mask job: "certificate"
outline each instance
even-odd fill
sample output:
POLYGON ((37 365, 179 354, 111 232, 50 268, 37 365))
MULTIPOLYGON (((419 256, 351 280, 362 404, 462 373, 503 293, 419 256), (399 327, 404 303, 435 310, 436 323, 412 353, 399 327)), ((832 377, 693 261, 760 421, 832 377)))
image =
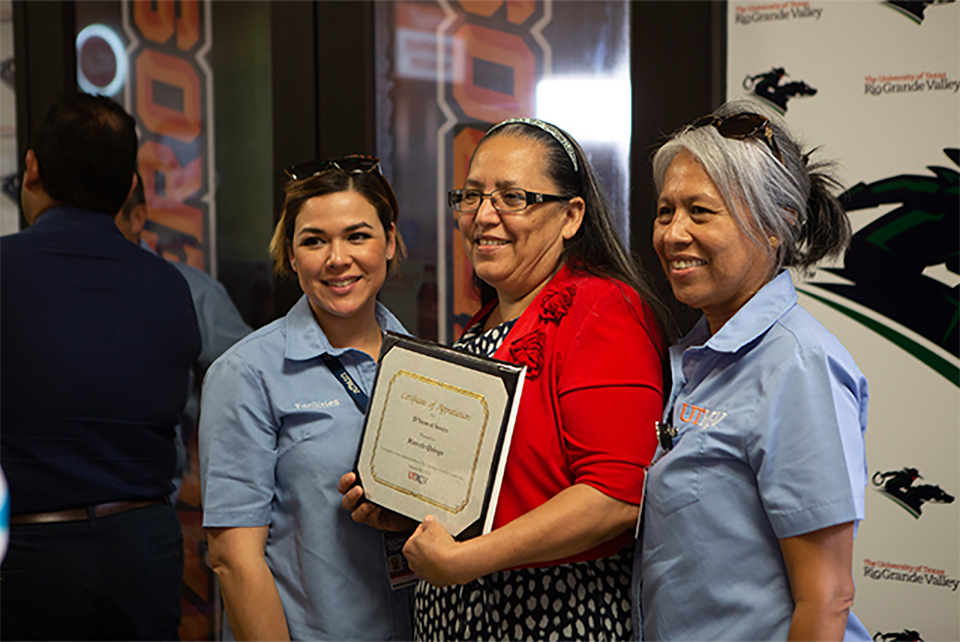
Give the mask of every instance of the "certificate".
POLYGON ((384 339, 356 465, 357 474, 367 500, 421 522, 430 513, 457 539, 467 539, 490 531, 522 389, 526 367, 479 357, 427 342, 387 332, 384 339))

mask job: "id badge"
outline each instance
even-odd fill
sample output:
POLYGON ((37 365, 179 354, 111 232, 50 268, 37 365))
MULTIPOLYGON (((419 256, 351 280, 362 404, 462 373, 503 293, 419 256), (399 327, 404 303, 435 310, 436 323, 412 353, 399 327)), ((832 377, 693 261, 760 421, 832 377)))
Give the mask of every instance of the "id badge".
POLYGON ((401 532, 382 531, 382 537, 386 560, 388 576, 392 590, 400 590, 415 585, 419 580, 415 573, 409 568, 409 564, 402 552, 402 548, 413 531, 401 532))

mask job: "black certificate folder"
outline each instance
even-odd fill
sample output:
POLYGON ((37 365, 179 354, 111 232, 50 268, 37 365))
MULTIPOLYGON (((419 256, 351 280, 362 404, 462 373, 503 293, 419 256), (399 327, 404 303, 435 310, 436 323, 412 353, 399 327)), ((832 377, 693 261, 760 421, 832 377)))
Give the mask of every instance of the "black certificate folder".
POLYGON ((357 474, 367 500, 420 522, 430 513, 458 540, 470 539, 491 530, 525 375, 526 367, 460 352, 434 343, 386 332, 356 463, 357 474))

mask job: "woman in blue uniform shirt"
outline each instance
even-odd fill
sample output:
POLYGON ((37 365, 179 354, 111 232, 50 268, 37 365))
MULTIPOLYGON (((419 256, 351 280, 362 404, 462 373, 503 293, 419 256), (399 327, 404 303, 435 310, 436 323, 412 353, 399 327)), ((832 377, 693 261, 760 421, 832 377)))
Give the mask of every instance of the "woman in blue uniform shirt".
POLYGON ((333 373, 343 368, 365 394, 371 392, 383 331, 405 332, 398 320, 375 299, 403 246, 396 229, 397 205, 393 191, 379 171, 377 159, 356 156, 291 167, 283 211, 270 246, 278 274, 297 276, 304 294, 285 317, 265 326, 229 349, 208 371, 203 388, 200 439, 202 495, 211 562, 221 582, 226 614, 225 639, 378 640, 411 639, 410 614, 406 592, 391 592, 380 533, 354 522, 341 508, 336 479, 353 465, 362 426, 361 406, 333 373))
POLYGON ((864 493, 867 477, 863 438, 867 417, 867 382, 841 343, 800 306, 787 267, 809 268, 825 257, 841 255, 849 243, 851 225, 830 189, 835 186, 824 165, 812 162, 779 122, 760 113, 757 104, 731 104, 679 131, 654 156, 654 176, 659 196, 652 240, 677 299, 704 312, 696 327, 671 350, 672 392, 659 428, 661 444, 648 475, 644 533, 636 558, 635 589, 644 640, 870 639, 850 608, 853 604, 852 551, 856 525, 864 516, 864 493))

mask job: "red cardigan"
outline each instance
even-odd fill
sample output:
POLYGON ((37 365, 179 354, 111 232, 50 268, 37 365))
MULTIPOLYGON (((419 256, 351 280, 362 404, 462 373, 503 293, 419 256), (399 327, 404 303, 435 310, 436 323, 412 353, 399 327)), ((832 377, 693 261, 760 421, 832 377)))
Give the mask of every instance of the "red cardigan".
MULTIPOLYGON (((663 405, 662 359, 665 347, 652 311, 630 287, 613 280, 575 273, 564 265, 525 310, 493 357, 528 367, 493 527, 498 528, 535 508, 575 483, 587 484, 609 496, 634 504, 640 504, 645 471, 657 449, 654 422, 660 419, 663 405)), ((609 557, 634 540, 632 530, 614 539, 572 557, 532 566, 544 566, 609 557)), ((496 299, 485 306, 468 322, 467 329, 485 318, 496 304, 496 299)))

